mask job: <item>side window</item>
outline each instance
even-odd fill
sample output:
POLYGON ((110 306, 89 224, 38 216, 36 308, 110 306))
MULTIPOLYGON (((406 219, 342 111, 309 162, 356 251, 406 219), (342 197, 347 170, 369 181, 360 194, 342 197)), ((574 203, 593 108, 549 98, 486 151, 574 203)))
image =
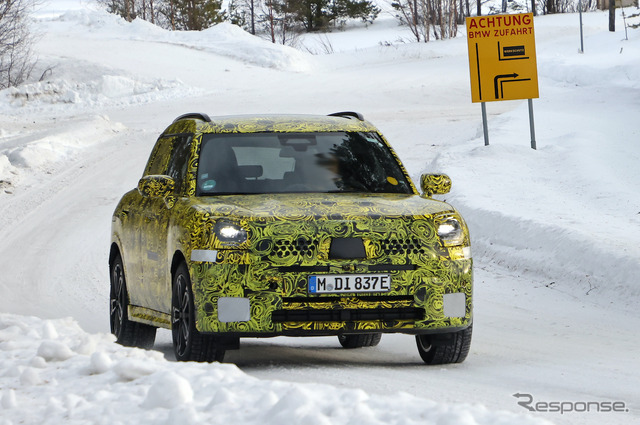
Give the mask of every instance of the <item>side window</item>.
POLYGON ((167 170, 170 157, 173 147, 174 138, 159 138, 155 145, 145 169, 144 175, 165 175, 167 170))
POLYGON ((177 193, 182 193, 183 186, 185 182, 190 151, 192 135, 183 135, 171 139, 174 141, 172 153, 169 160, 167 169, 165 173, 174 179, 176 183, 175 187, 177 193))
POLYGON ((180 136, 165 137, 158 140, 153 150, 146 168, 144 175, 167 175, 173 178, 176 183, 176 192, 181 193, 185 179, 190 151, 191 139, 191 135, 178 135, 180 136))

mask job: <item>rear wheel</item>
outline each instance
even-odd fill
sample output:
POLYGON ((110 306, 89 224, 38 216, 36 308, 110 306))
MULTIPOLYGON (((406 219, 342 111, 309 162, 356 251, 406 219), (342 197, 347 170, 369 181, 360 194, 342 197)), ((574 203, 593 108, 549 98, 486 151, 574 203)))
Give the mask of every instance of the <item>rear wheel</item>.
POLYGON ((472 324, 464 330, 449 333, 428 335, 417 335, 416 338, 418 350, 421 357, 426 364, 433 365, 455 363, 460 363, 464 361, 469 353, 472 335, 472 324))
POLYGON ((351 349, 352 348, 373 347, 378 345, 381 339, 382 333, 370 333, 368 334, 355 334, 339 335, 338 339, 342 347, 351 349))
POLYGON ((211 362, 215 361, 222 362, 225 354, 224 348, 217 345, 214 336, 204 335, 197 331, 195 324, 196 318, 193 296, 189 274, 186 266, 183 262, 177 269, 173 278, 172 309, 172 332, 174 352, 177 360, 186 361, 211 362))
POLYGON ((149 349, 153 347, 156 334, 156 327, 128 320, 128 309, 129 301, 122 259, 119 253, 114 259, 111 265, 110 312, 110 323, 111 331, 116 337, 116 342, 122 345, 149 349))

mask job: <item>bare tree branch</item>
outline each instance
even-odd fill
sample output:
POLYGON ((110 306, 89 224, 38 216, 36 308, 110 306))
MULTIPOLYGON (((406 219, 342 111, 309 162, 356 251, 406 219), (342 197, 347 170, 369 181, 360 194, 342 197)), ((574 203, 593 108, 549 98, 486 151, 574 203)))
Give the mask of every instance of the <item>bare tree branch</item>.
POLYGON ((427 42, 432 37, 439 39, 452 38, 456 36, 460 12, 456 0, 392 0, 391 5, 395 8, 398 13, 397 17, 402 23, 407 25, 417 42, 427 42))
POLYGON ((35 65, 32 47, 34 39, 29 27, 29 11, 35 4, 37 0, 1 0, 0 5, 0 89, 18 85, 22 83, 29 78, 35 65))

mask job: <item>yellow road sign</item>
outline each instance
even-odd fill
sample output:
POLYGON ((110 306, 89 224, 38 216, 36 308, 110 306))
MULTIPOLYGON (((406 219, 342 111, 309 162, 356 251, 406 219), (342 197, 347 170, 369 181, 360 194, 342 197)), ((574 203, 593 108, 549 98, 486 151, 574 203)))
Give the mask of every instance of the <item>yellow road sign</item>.
POLYGON ((533 17, 532 13, 510 15, 494 15, 466 18, 472 100, 472 102, 482 102, 539 98, 533 17))

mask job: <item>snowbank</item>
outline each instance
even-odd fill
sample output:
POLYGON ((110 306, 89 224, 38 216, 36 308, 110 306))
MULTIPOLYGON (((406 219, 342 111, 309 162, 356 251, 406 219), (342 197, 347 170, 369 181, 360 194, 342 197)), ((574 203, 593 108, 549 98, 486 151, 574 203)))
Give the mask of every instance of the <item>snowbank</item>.
POLYGON ((449 172, 454 182, 453 193, 446 198, 462 210, 471 227, 476 264, 495 263, 519 273, 547 278, 555 288, 573 295, 578 299, 606 306, 611 304, 633 311, 640 296, 640 288, 636 277, 640 272, 640 206, 638 195, 640 177, 637 121, 638 115, 637 101, 640 84, 640 32, 629 29, 629 40, 621 39, 621 32, 606 32, 607 13, 585 13, 585 54, 578 54, 579 38, 565 38, 563 30, 569 21, 566 16, 544 16, 536 19, 536 42, 539 74, 540 98, 532 101, 538 150, 530 150, 529 116, 526 102, 511 102, 515 109, 493 116, 496 103, 487 103, 490 146, 485 147, 479 122, 478 134, 470 141, 452 143, 440 151, 430 166, 449 172))
POLYGON ((59 105, 68 110, 70 105, 76 105, 80 107, 95 106, 125 106, 178 97, 182 95, 192 95, 196 93, 185 86, 178 80, 171 81, 160 79, 146 81, 142 79, 129 76, 113 75, 100 75, 91 80, 83 81, 74 81, 63 78, 57 78, 10 88, 0 91, 0 95, 5 98, 5 104, 13 108, 21 108, 28 107, 35 110, 42 109, 48 105, 59 105))
POLYGON ((372 395, 360 390, 344 389, 318 384, 298 384, 256 379, 245 374, 234 365, 224 364, 170 363, 157 352, 122 347, 114 343, 112 335, 86 333, 71 319, 47 320, 0 313, 0 409, 3 425, 32 424, 89 423, 111 425, 117 423, 158 424, 190 424, 203 423, 297 425, 377 424, 430 425, 543 425, 551 422, 505 411, 492 411, 481 405, 440 403, 403 393, 372 395))
POLYGON ((290 47, 272 43, 259 37, 253 36, 235 25, 225 22, 216 25, 202 31, 173 31, 165 30, 141 19, 137 19, 130 23, 118 16, 102 11, 83 9, 69 11, 54 20, 69 26, 74 26, 74 31, 87 33, 92 37, 102 37, 106 36, 119 39, 170 44, 195 49, 230 58, 261 67, 300 72, 310 70, 312 59, 310 55, 290 47))
POLYGON ((49 172, 61 161, 73 158, 79 151, 100 143, 117 133, 124 130, 124 125, 117 123, 113 123, 107 116, 94 116, 83 120, 78 120, 57 125, 53 124, 45 129, 24 134, 7 134, 4 138, 0 136, 0 190, 4 184, 6 191, 12 186, 21 174, 31 174, 41 172, 49 172))

